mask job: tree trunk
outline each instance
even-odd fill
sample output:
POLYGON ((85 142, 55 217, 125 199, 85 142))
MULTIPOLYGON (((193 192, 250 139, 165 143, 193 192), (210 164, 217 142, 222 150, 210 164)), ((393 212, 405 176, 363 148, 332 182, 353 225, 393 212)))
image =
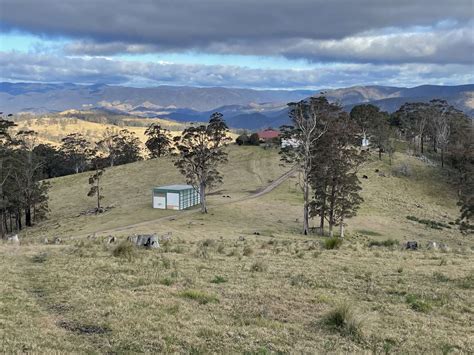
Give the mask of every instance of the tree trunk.
POLYGON ((443 169, 444 167, 444 147, 442 147, 441 150, 441 165, 443 169))
POLYGON ((0 212, 0 239, 4 239, 6 235, 6 233, 5 216, 4 218, 5 214, 3 210, 1 211, 0 212))
POLYGON ((304 194, 304 207, 303 226, 303 233, 304 235, 308 235, 309 231, 309 183, 306 175, 305 174, 304 182, 304 186, 303 190, 304 194))
POLYGON ((382 149, 380 146, 378 152, 379 160, 382 160, 382 149))
POLYGON ((206 187, 204 183, 201 183, 199 189, 200 197, 201 213, 207 213, 206 196, 206 190, 205 192, 206 187))
POLYGON ((29 206, 25 208, 25 225, 29 227, 33 226, 32 225, 31 213, 31 209, 29 206))
POLYGON ((424 154, 424 137, 425 136, 421 135, 420 144, 421 154, 424 154))
POLYGON ((340 238, 344 238, 344 221, 343 217, 341 217, 340 228, 340 238))

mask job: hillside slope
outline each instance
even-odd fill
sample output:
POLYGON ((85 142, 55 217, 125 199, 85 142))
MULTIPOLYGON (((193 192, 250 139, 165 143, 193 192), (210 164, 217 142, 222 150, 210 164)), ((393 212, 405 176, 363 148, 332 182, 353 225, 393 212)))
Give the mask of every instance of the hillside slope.
POLYGON ((339 250, 325 250, 323 237, 300 235, 302 198, 296 177, 288 180, 271 192, 255 199, 235 202, 238 197, 247 196, 267 185, 287 169, 280 166, 277 150, 231 146, 229 165, 222 169, 225 183, 210 199, 210 213, 204 216, 197 211, 171 212, 151 209, 151 186, 183 182, 169 159, 151 160, 108 169, 104 177, 104 203, 116 207, 100 216, 77 216, 80 212, 94 205, 86 195, 88 174, 80 174, 51 180, 51 210, 50 219, 20 234, 21 246, 0 244, 1 291, 0 310, 1 352, 11 353, 19 349, 31 352, 90 352, 269 353, 274 352, 293 353, 429 353, 446 352, 473 353, 473 271, 473 242, 453 228, 434 229, 407 219, 407 215, 448 223, 457 217, 456 198, 447 173, 402 153, 396 154, 393 167, 373 157, 361 170, 369 179, 362 179, 364 202, 358 216, 348 220, 348 236, 339 250), (115 244, 107 244, 107 235, 114 235, 121 241, 133 233, 155 233, 172 237, 157 250, 136 250, 128 254, 115 244), (418 240, 422 247, 420 251, 407 251, 397 246, 370 246, 370 242, 383 242, 389 238, 399 241, 418 240), (343 315, 350 328, 339 328, 329 316, 341 309, 341 304, 350 308, 343 315), (430 240, 447 243, 449 251, 427 250, 426 243, 430 240), (403 163, 409 167, 411 176, 397 177, 391 172, 403 163), (61 245, 41 244, 45 236, 63 238, 61 245), (136 226, 126 230, 119 228, 132 224, 136 226), (103 230, 91 239, 86 236, 103 230))

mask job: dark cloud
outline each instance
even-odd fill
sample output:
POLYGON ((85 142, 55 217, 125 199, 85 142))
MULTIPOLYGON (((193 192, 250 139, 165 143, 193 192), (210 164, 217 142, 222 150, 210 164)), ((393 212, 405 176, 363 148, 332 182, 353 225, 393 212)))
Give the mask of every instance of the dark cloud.
POLYGON ((66 36, 79 39, 66 49, 69 53, 99 55, 119 53, 144 53, 149 52, 199 50, 217 53, 277 55, 320 61, 466 63, 472 63, 473 37, 473 0, 357 0, 160 0, 156 1, 78 0, 0 0, 0 20, 3 29, 18 29, 38 34, 66 36), (418 26, 432 27, 443 21, 451 23, 453 28, 436 32, 431 36, 429 32, 405 36, 376 35, 378 30, 390 28, 409 29, 418 26))
POLYGON ((339 64, 307 70, 252 69, 235 66, 211 65, 190 65, 111 60, 102 58, 85 59, 13 52, 0 52, 0 79, 12 81, 66 82, 85 83, 102 83, 147 86, 154 86, 164 84, 196 86, 217 86, 259 88, 308 88, 339 87, 355 85, 373 84, 399 86, 415 86, 421 83, 432 84, 460 84, 474 81, 474 75, 469 65, 438 65, 416 64, 393 65, 351 64, 339 64))

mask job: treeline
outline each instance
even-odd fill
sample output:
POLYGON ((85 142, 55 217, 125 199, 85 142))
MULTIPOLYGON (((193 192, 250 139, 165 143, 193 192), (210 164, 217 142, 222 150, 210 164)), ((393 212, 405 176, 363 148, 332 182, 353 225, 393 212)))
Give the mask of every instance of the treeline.
MULTIPOLYGON (((48 208, 48 193, 49 185, 46 179, 89 171, 98 171, 105 168, 135 162, 143 159, 144 153, 140 141, 131 131, 110 129, 106 130, 99 141, 91 142, 79 133, 70 134, 63 138, 59 146, 41 143, 36 132, 29 130, 22 130, 15 132, 11 129, 17 125, 9 117, 0 117, 0 237, 3 238, 8 233, 21 230, 26 226, 32 226, 35 222, 45 218, 48 208)), ((147 152, 151 157, 159 157, 170 153, 172 149, 172 138, 169 131, 153 123, 145 132, 148 138, 145 144, 147 152)))
POLYGON ((282 139, 290 140, 297 143, 281 149, 282 158, 285 162, 294 164, 302 174, 300 184, 304 195, 303 222, 303 234, 309 234, 309 218, 319 218, 319 231, 324 234, 326 222, 331 236, 335 225, 340 227, 340 236, 344 236, 344 220, 356 214, 362 199, 359 193, 361 189, 357 171, 368 155, 369 149, 376 149, 379 159, 386 153, 391 163, 396 147, 396 141, 401 140, 409 143, 414 154, 419 155, 431 154, 430 158, 439 159, 441 167, 448 165, 455 174, 454 181, 457 188, 461 213, 458 223, 463 231, 473 231, 471 223, 474 209, 474 193, 473 168, 474 164, 473 121, 463 113, 442 100, 433 100, 427 103, 407 103, 391 114, 381 111, 378 107, 368 104, 357 105, 347 114, 340 106, 329 102, 323 96, 295 103, 289 103, 292 125, 281 127, 282 139))
POLYGON ((48 199, 47 194, 49 186, 48 182, 42 182, 44 161, 35 154, 36 142, 36 134, 31 131, 20 131, 13 136, 9 133, 10 128, 14 126, 14 122, 0 119, 0 237, 4 237, 9 231, 20 230, 25 226, 31 226, 36 221, 45 218, 48 208, 48 199))

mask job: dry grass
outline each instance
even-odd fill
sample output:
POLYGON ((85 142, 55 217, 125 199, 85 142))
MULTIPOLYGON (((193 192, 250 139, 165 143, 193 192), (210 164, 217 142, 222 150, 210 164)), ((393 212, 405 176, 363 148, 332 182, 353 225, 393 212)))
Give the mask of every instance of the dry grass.
MULTIPOLYGON (((473 338, 473 243, 454 230, 436 230, 405 219, 408 214, 432 220, 453 219, 456 213, 455 201, 442 175, 427 171, 409 158, 397 156, 413 163, 413 181, 391 176, 380 179, 370 172, 385 165, 376 161, 369 163, 361 173, 371 175, 364 183, 364 203, 360 216, 348 221, 347 236, 338 250, 326 250, 320 247, 327 237, 300 236, 301 195, 295 187, 296 179, 291 179, 269 194, 256 199, 211 208, 208 215, 183 213, 179 218, 148 223, 115 234, 122 240, 130 233, 172 232, 172 240, 159 250, 135 250, 137 256, 130 260, 113 256, 114 246, 107 245, 105 235, 92 239, 67 237, 97 230, 104 224, 111 227, 164 215, 165 211, 154 211, 149 206, 149 185, 172 182, 177 176, 166 161, 143 162, 109 170, 109 193, 119 202, 107 217, 74 217, 88 202, 82 199, 82 175, 53 180, 52 197, 62 208, 52 206, 51 221, 20 235, 22 245, 0 244, 0 294, 0 352, 115 352, 255 353, 280 352, 311 353, 344 352, 407 353, 474 352, 473 338), (415 252, 384 244, 387 239, 421 241, 422 249, 415 252), (449 252, 430 251, 423 247, 428 240, 443 241, 451 247, 449 252), (63 236, 64 245, 45 245, 38 243, 41 235, 63 236), (336 311, 338 323, 328 327, 328 315, 336 311), (380 246, 369 248, 370 241, 379 241, 380 246), (205 250, 206 257, 197 256, 197 250, 205 250), (425 186, 417 174, 425 174, 425 186), (346 313, 339 304, 349 305, 346 313), (428 192, 430 183, 437 191, 428 192)), ((221 195, 242 196, 262 186, 280 174, 276 153, 250 147, 239 150, 232 148, 230 165, 225 171, 224 192, 212 196, 211 203, 215 206, 222 202, 221 195)))

